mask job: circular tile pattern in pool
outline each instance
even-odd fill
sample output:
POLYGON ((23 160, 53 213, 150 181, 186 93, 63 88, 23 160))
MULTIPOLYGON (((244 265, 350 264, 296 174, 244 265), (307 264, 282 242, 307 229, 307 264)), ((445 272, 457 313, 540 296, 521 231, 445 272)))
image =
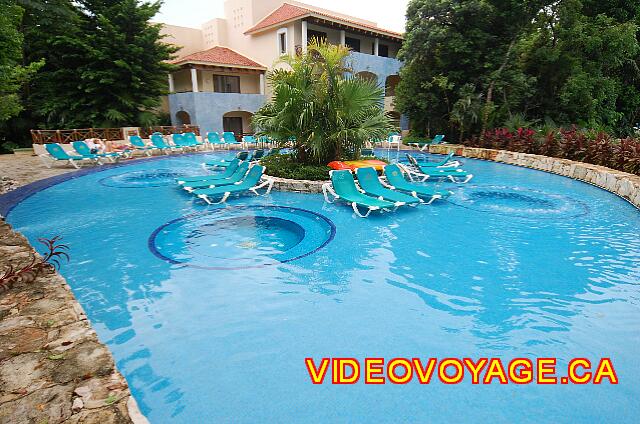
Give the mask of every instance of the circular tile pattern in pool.
POLYGON ((175 184, 178 178, 191 175, 189 172, 169 169, 155 169, 157 170, 135 171, 113 175, 99 180, 99 183, 104 186, 120 188, 136 188, 157 187, 166 186, 171 184, 175 184))
POLYGON ((473 210, 514 217, 540 219, 565 219, 586 215, 589 211, 587 205, 580 201, 564 195, 554 194, 522 187, 514 187, 490 185, 468 185, 460 188, 449 200, 453 204, 473 210))
POLYGON ((327 245, 335 236, 335 225, 327 217, 311 211, 297 208, 278 206, 248 206, 213 210, 189 215, 171 221, 157 228, 151 235, 148 242, 150 250, 158 257, 168 262, 202 269, 223 270, 274 265, 293 261, 312 254, 327 245))

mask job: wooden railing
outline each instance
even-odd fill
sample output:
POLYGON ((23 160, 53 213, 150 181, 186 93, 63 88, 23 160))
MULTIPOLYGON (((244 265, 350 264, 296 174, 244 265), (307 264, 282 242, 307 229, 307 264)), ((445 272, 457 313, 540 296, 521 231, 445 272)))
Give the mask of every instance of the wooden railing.
POLYGON ((200 130, 198 126, 183 125, 185 126, 160 126, 145 128, 128 128, 127 134, 123 134, 123 128, 97 128, 75 129, 53 130, 31 130, 33 144, 59 143, 65 143, 92 138, 98 138, 109 141, 119 140, 123 140, 130 135, 138 133, 144 138, 148 138, 149 135, 155 132, 159 132, 163 134, 168 134, 189 132, 193 132, 200 136, 200 130))

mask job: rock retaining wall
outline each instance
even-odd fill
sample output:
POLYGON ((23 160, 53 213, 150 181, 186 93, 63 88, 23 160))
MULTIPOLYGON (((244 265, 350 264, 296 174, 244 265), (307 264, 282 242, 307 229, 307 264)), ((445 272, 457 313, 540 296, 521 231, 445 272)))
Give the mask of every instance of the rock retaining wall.
POLYGON ((322 193, 322 185, 329 181, 319 181, 297 180, 274 177, 269 177, 275 180, 273 188, 277 190, 284 191, 302 192, 311 193, 322 193))
MULTIPOLYGON (((30 281, 17 281, 0 289, 0 423, 148 423, 140 412, 124 378, 117 370, 109 349, 99 341, 86 316, 62 276, 52 270, 44 272, 30 281)), ((13 231, 9 225, 0 220, 0 277, 10 265, 17 267, 26 265, 34 251, 24 237, 13 231)))
POLYGON ((452 152, 460 156, 493 161, 545 171, 590 183, 613 193, 627 200, 640 209, 640 176, 635 175, 592 164, 538 155, 499 150, 469 147, 445 144, 430 146, 430 153, 445 154, 452 152))

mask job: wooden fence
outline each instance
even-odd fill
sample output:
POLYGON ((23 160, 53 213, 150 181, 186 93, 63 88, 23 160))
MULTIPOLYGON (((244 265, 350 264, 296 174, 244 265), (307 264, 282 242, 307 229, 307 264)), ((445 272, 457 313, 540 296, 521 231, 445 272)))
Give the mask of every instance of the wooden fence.
POLYGON ((145 128, 127 128, 127 134, 123 134, 123 128, 97 128, 75 129, 53 130, 31 130, 33 144, 59 143, 69 143, 74 141, 83 140, 90 138, 98 138, 109 141, 118 140, 125 140, 125 135, 127 136, 139 133, 141 137, 146 138, 151 134, 155 132, 159 132, 163 134, 168 134, 189 132, 193 132, 200 136, 200 130, 198 126, 188 126, 186 125, 177 127, 173 126, 161 126, 145 128))

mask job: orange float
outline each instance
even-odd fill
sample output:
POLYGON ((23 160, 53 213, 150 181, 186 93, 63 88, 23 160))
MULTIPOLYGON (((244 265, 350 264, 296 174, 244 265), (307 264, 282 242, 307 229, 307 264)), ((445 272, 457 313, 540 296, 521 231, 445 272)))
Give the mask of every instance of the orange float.
POLYGON ((332 169, 337 170, 341 170, 348 169, 353 171, 358 168, 373 167, 378 171, 382 171, 384 167, 388 164, 379 160, 358 160, 354 161, 334 161, 329 163, 328 166, 332 169))

